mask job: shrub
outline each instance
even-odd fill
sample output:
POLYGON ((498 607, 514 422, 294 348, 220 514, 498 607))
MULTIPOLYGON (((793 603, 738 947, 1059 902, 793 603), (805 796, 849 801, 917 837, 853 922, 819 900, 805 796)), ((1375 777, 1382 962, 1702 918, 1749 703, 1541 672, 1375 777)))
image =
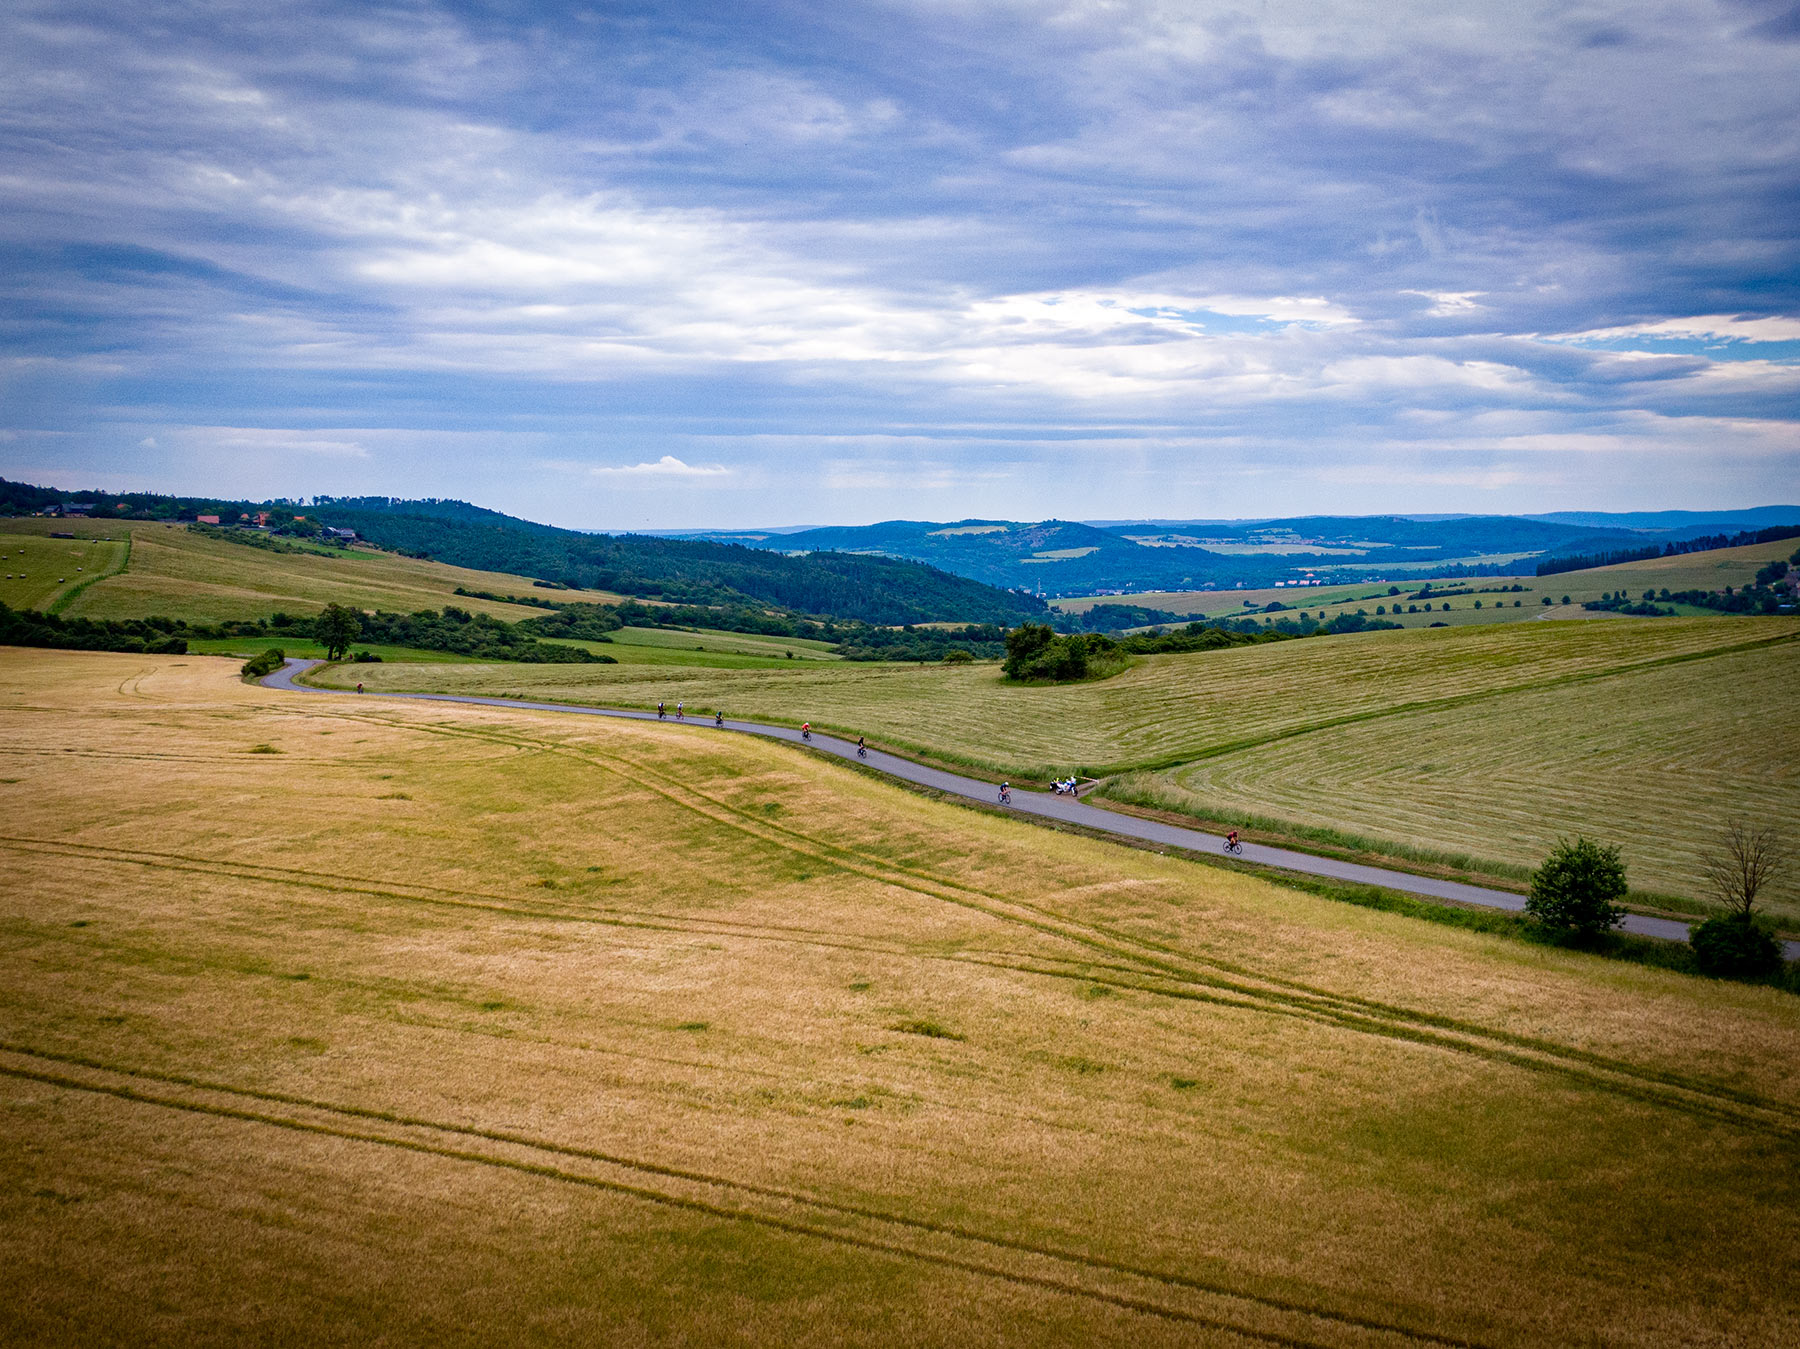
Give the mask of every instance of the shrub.
POLYGON ((1710 919, 1690 929, 1690 941, 1697 966, 1703 973, 1717 977, 1760 978, 1780 972, 1783 966, 1782 948, 1776 937, 1762 923, 1730 914, 1710 919))
POLYGON ((1540 868, 1533 875, 1525 912, 1544 927, 1589 940, 1620 923, 1626 910, 1618 903, 1627 893, 1625 870, 1618 846, 1606 847, 1579 837, 1574 843, 1560 839, 1540 868))
POLYGON ((261 678, 281 668, 285 661, 285 655, 282 649, 271 647, 250 659, 241 668, 241 675, 250 678, 261 678))
POLYGON ((1005 674, 1012 679, 1064 682, 1082 679, 1088 675, 1090 655, 1107 655, 1119 661, 1119 644, 1099 634, 1074 634, 1059 637, 1048 625, 1026 623, 1009 633, 1006 642, 1007 655, 1003 667, 1005 674))
POLYGON ((381 663, 383 659, 380 655, 365 650, 355 652, 351 658, 353 663, 381 663))

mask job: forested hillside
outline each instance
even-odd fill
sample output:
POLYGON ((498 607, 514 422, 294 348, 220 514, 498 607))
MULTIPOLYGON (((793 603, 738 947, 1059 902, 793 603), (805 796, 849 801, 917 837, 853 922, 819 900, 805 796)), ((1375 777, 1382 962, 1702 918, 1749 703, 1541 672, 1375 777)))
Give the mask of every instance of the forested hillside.
POLYGON ((352 529, 375 545, 466 567, 524 574, 566 586, 689 603, 716 603, 744 597, 803 613, 834 615, 884 625, 940 621, 1010 624, 1045 611, 1042 600, 1008 592, 916 562, 889 558, 823 552, 796 557, 729 544, 628 535, 591 535, 494 517, 506 523, 412 513, 401 507, 375 510, 332 503, 313 508, 322 522, 352 529))

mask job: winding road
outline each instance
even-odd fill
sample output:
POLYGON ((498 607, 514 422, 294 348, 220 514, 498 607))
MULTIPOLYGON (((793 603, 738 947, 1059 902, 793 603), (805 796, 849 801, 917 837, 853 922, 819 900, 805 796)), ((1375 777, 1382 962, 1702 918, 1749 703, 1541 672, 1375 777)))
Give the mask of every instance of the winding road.
MULTIPOLYGON (((1242 860, 1301 873, 1461 903, 1519 912, 1525 907, 1523 895, 1252 843, 1242 844, 1242 860)), ((1018 814, 1054 820, 1137 841, 1195 852, 1220 853, 1225 839, 1209 833, 1105 810, 1074 798, 1036 792, 1013 791, 1011 809, 1018 814)), ((997 804, 997 785, 872 749, 861 762, 892 777, 972 800, 997 804)), ((646 721, 659 720, 654 712, 481 696, 421 693, 362 694, 362 698, 455 703, 646 721)), ((355 697, 360 695, 299 684, 295 679, 323 661, 291 658, 283 667, 260 681, 268 687, 303 693, 355 697)), ((1681 942, 1688 938, 1688 925, 1684 922, 1630 913, 1622 923, 1623 931, 1681 942)), ((803 744, 798 729, 726 718, 722 730, 803 744)), ((807 745, 814 750, 855 761, 856 745, 816 731, 807 745)), ((678 724, 709 730, 718 729, 710 717, 694 717, 678 724)), ((1784 943, 1787 959, 1800 958, 1800 941, 1784 943)))

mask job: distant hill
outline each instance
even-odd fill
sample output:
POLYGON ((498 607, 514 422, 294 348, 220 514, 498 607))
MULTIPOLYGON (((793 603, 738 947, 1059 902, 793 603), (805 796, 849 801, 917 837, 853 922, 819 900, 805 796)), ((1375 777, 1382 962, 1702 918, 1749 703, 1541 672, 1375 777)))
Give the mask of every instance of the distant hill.
POLYGON ((945 523, 895 520, 867 526, 707 535, 785 554, 817 549, 911 559, 998 587, 1029 590, 1052 596, 1202 588, 1256 588, 1303 577, 1358 580, 1416 575, 1531 574, 1537 559, 1569 552, 1595 553, 1643 544, 1643 533, 1513 517, 1473 516, 1439 520, 1387 517, 1299 517, 1279 520, 1097 525, 1057 520, 1028 523, 974 519, 945 523))
POLYGON ((1716 534, 1732 534, 1800 522, 1800 505, 1779 505, 1711 512, 1676 510, 1617 513, 1593 512, 1561 512, 1525 517, 1537 521, 1600 528, 1652 531, 1673 539, 1716 534))

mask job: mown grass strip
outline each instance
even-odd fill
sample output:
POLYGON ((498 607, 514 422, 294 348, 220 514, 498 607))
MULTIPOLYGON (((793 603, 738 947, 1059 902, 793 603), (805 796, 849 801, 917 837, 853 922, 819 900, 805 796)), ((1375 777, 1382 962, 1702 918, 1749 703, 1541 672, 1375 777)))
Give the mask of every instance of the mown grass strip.
POLYGON ((132 534, 126 530, 122 551, 115 553, 116 563, 108 570, 86 577, 60 594, 48 607, 47 612, 59 615, 87 589, 97 582, 122 573, 126 570, 131 556, 132 534))
POLYGON ((1106 767, 1098 772, 1108 775, 1132 771, 1155 772, 1222 757, 1338 727, 1399 716, 1446 710, 1516 694, 1593 682, 1721 656, 1757 650, 1800 639, 1800 633, 1791 633, 1700 651, 1686 652, 1599 670, 1584 671, 1490 689, 1396 704, 1322 719, 1227 742, 1164 759, 1106 767))

